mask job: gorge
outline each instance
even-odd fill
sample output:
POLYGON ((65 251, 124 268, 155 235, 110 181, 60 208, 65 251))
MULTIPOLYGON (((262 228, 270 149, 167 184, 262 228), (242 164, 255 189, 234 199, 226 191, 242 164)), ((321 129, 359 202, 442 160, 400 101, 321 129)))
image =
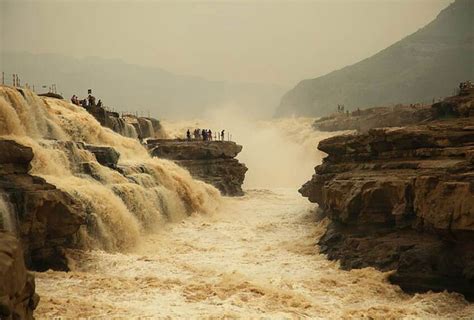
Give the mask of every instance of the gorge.
MULTIPOLYGON (((0 164, 2 196, 2 227, 16 234, 23 249, 26 266, 36 271, 36 297, 31 275, 18 267, 18 280, 0 300, 2 315, 15 314, 30 318, 34 308, 36 318, 74 317, 282 317, 333 318, 356 317, 470 317, 474 309, 460 294, 445 292, 410 295, 388 281, 396 275, 367 268, 345 271, 318 251, 326 250, 330 259, 339 258, 344 269, 349 255, 339 256, 340 246, 329 246, 334 223, 323 217, 294 191, 298 182, 309 175, 313 164, 325 155, 314 147, 321 140, 321 148, 330 155, 335 145, 324 141, 346 141, 350 136, 327 138, 336 135, 313 130, 313 119, 288 119, 249 124, 242 130, 229 126, 244 148, 232 142, 190 142, 166 139, 150 139, 148 147, 154 157, 137 140, 122 136, 103 126, 84 109, 58 99, 40 98, 31 92, 3 86, 0 99, 2 126, 0 164), (221 197, 214 187, 192 178, 189 173, 175 164, 190 161, 197 164, 196 177, 207 167, 214 173, 216 163, 238 163, 235 155, 249 166, 243 197, 221 197), (278 172, 278 168, 293 168, 292 173, 278 172)), ((1 234, 0 251, 15 259, 20 267, 22 257, 11 237, 1 234)), ((452 165, 463 161, 463 152, 448 149, 435 151, 446 156, 452 165)), ((460 135, 453 131, 451 142, 468 151, 462 129, 460 135)), ((226 182, 240 191, 233 179, 221 175, 219 181, 226 182)), ((192 126, 182 123, 178 132, 192 126)), ((341 205, 350 198, 340 196, 341 205)), ((452 178, 464 174, 455 170, 452 178)))
POLYGON ((434 104, 423 112, 429 116, 418 124, 412 124, 414 117, 410 118, 409 124, 401 127, 371 129, 366 133, 334 137, 320 142, 318 148, 328 154, 311 179, 300 189, 300 193, 311 201, 318 203, 323 213, 332 221, 319 243, 321 252, 327 254, 329 259, 341 260, 341 268, 350 269, 372 266, 384 271, 395 270, 388 278, 408 292, 440 291, 445 290, 461 292, 469 299, 474 299, 474 257, 472 253, 474 242, 474 161, 474 90, 472 89, 434 104))

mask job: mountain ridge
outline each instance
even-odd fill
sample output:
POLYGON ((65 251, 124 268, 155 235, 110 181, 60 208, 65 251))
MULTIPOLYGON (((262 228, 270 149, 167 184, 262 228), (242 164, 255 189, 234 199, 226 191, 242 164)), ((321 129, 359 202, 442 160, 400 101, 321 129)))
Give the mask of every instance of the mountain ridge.
POLYGON ((439 97, 450 95, 458 82, 474 78, 474 12, 474 2, 467 0, 457 0, 439 13, 435 19, 417 31, 373 55, 356 63, 331 72, 320 77, 303 80, 294 88, 284 95, 276 112, 277 116, 297 115, 310 116, 322 116, 333 112, 340 103, 351 109, 402 103, 426 102, 439 97), (440 74, 445 81, 439 81, 440 74))

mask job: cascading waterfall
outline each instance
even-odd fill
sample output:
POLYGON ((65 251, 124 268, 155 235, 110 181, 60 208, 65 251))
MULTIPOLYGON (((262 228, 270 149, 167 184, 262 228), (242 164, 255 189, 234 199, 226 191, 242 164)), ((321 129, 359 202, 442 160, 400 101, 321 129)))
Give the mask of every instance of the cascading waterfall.
POLYGON ((1 196, 0 197, 0 231, 1 229, 14 233, 16 233, 17 226, 16 225, 16 218, 14 210, 12 206, 9 202, 8 200, 1 196))
POLYGON ((219 205, 220 195, 216 189, 202 182, 193 180, 189 173, 171 162, 150 157, 145 148, 136 140, 124 137, 101 125, 85 110, 62 100, 47 98, 41 98, 28 90, 18 90, 8 87, 0 87, 0 137, 12 139, 33 149, 34 157, 30 173, 42 177, 50 183, 73 196, 82 206, 88 217, 88 230, 81 230, 84 243, 89 246, 112 250, 124 248, 134 244, 142 232, 156 228, 166 221, 178 220, 193 213, 205 213, 213 211, 219 205), (82 142, 96 145, 112 147, 121 154, 117 171, 97 163, 94 155, 80 146, 82 142))

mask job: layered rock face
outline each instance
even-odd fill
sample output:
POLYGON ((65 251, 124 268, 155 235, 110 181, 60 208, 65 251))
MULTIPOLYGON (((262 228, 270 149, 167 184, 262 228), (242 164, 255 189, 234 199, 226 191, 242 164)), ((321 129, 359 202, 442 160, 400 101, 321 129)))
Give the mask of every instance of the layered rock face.
POLYGON ((35 291, 35 282, 33 274, 27 271, 24 261, 21 246, 17 239, 11 234, 0 231, 0 319, 33 319, 33 312, 39 302, 39 298, 35 291))
POLYGON ((319 241, 321 252, 326 253, 329 259, 341 260, 341 267, 347 269, 372 266, 384 271, 395 270, 389 279, 409 292, 431 290, 440 291, 445 289, 462 293, 469 299, 474 299, 474 103, 473 93, 464 97, 454 97, 434 105, 431 111, 436 120, 423 124, 397 128, 377 128, 363 134, 332 137, 321 142, 318 148, 328 154, 321 165, 316 168, 316 174, 300 189, 300 193, 311 201, 316 202, 332 222, 324 236, 319 241))
POLYGON ((242 184, 243 184, 247 167, 236 159, 234 159, 242 149, 242 146, 238 145, 234 142, 224 141, 194 141, 172 140, 148 140, 148 147, 152 156, 168 159, 172 160, 189 171, 193 177, 206 182, 214 186, 220 190, 223 195, 234 196, 239 196, 243 195, 242 184))
MULTIPOLYGON (((50 268, 62 270, 67 270, 67 263, 64 253, 64 248, 70 246, 75 234, 81 225, 85 223, 85 217, 80 206, 71 196, 48 183, 42 178, 28 174, 33 156, 32 148, 24 146, 14 141, 0 139, 0 192, 3 201, 7 203, 8 209, 14 218, 9 227, 15 230, 23 246, 28 267, 37 270, 44 270, 50 268)), ((1 222, 6 228, 5 221, 1 222)))
POLYGON ((378 107, 361 110, 357 110, 350 113, 339 113, 326 117, 322 117, 314 122, 313 127, 319 131, 335 131, 356 130, 362 132, 366 132, 372 128, 383 127, 396 127, 419 123, 423 121, 427 121, 433 118, 433 112, 430 105, 414 105, 406 106, 401 105, 393 107, 378 107))

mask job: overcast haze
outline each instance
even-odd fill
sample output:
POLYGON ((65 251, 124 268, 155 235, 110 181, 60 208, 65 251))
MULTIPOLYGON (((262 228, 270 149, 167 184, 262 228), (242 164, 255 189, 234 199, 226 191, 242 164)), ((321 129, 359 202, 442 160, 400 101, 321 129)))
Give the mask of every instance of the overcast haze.
POLYGON ((407 1, 325 1, 270 2, 254 1, 210 2, 94 1, 2 1, 1 12, 2 34, 1 45, 3 50, 39 53, 56 53, 74 57, 97 56, 107 58, 118 58, 130 63, 164 68, 174 73, 200 76, 213 80, 221 80, 274 83, 290 87, 305 78, 313 78, 370 56, 430 22, 451 0, 407 1))

